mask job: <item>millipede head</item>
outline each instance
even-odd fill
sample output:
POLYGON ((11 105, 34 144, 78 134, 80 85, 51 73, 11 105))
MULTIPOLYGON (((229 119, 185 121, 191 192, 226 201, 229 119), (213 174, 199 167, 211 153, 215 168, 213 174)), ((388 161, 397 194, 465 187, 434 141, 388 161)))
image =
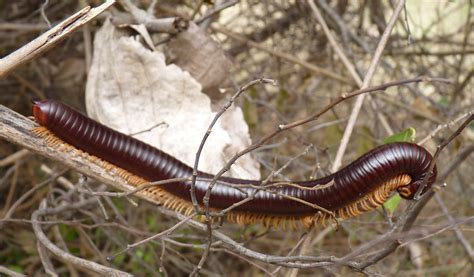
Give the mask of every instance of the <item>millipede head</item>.
MULTIPOLYGON (((402 198, 409 200, 413 200, 418 190, 423 184, 425 180, 426 173, 423 174, 419 176, 418 176, 411 181, 408 185, 400 187, 397 190, 402 198)), ((427 192, 432 186, 436 180, 437 174, 437 170, 435 165, 433 169, 433 170, 426 183, 426 184, 423 189, 420 196, 427 192)))

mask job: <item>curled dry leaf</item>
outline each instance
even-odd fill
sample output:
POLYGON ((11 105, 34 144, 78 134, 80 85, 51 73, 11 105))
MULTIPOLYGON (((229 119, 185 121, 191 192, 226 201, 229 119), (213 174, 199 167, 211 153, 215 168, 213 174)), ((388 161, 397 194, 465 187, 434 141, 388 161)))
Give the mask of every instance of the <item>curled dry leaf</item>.
MULTIPOLYGON (((94 43, 94 57, 88 77, 86 92, 86 104, 89 115, 102 123, 127 134, 139 133, 135 137, 163 150, 192 166, 194 162, 196 152, 204 134, 215 115, 212 111, 209 97, 201 92, 201 86, 191 75, 174 64, 166 65, 164 54, 150 51, 132 37, 125 36, 109 22, 105 22, 101 30, 97 32, 94 43)), ((248 129, 239 107, 228 110, 215 126, 201 156, 199 170, 216 173, 235 152, 244 148, 250 144, 248 129)), ((244 156, 236 162, 230 171, 230 175, 245 178, 259 178, 259 164, 249 156, 244 156)))
POLYGON ((226 80, 231 66, 231 62, 227 57, 224 52, 214 40, 202 29, 192 22, 186 31, 179 33, 168 45, 168 60, 177 65, 184 70, 188 71, 202 86, 206 93, 214 94, 222 83, 226 80))

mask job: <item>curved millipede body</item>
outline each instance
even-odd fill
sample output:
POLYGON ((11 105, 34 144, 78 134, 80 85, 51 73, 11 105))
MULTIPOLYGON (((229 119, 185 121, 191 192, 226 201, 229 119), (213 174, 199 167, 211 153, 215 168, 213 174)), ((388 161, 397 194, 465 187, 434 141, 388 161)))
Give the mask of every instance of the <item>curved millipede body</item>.
MULTIPOLYGON (((333 212, 334 216, 344 218, 354 216, 380 206, 390 195, 396 189, 404 199, 412 199, 428 173, 432 157, 426 149, 411 143, 393 143, 375 148, 340 170, 328 176, 315 180, 292 182, 292 185, 270 182, 266 184, 267 189, 258 191, 252 200, 230 211, 227 216, 229 220, 240 223, 249 223, 260 222, 277 225, 288 220, 294 222, 300 219, 306 225, 329 218, 328 213, 319 213, 314 204, 333 212)), ((49 137, 50 144, 56 144, 62 140, 71 145, 118 167, 126 172, 125 176, 137 186, 147 181, 154 181, 175 178, 186 178, 192 175, 192 168, 173 157, 145 143, 111 129, 89 118, 61 103, 52 100, 36 101, 33 107, 34 117, 38 123, 47 129, 40 127, 35 131, 39 136, 49 137)), ((224 177, 220 177, 213 188, 210 197, 210 207, 215 210, 221 210, 246 198, 262 183, 261 181, 224 177), (248 185, 237 188, 229 186, 228 184, 248 185)), ((166 207, 190 214, 193 210, 190 193, 190 182, 184 181, 157 186, 147 189, 151 196, 166 207)), ((205 178, 213 178, 211 174, 199 172, 195 188, 197 200, 202 204, 202 199, 209 185, 205 178)), ((434 183, 436 176, 436 166, 426 184, 425 191, 434 183)))

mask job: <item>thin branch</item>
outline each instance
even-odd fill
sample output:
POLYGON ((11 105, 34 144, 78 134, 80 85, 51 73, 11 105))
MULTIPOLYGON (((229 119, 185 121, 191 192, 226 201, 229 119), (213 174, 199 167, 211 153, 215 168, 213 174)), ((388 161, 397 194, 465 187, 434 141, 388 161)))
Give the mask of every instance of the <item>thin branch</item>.
POLYGON ((0 265, 0 273, 6 274, 7 276, 14 277, 27 277, 27 275, 21 274, 15 271, 11 270, 4 266, 0 265))
MULTIPOLYGON (((31 217, 32 222, 32 226, 36 236, 40 243, 55 255, 59 258, 70 263, 82 268, 89 270, 101 275, 112 276, 134 276, 130 274, 125 272, 101 265, 91 261, 76 257, 67 252, 64 251, 52 243, 48 238, 43 231, 41 227, 37 222, 42 216, 49 214, 53 211, 56 213, 61 211, 61 209, 52 209, 50 210, 46 209, 46 203, 44 200, 41 204, 39 209, 34 212, 31 217)), ((71 209, 71 206, 67 205, 59 208, 64 208, 64 210, 71 209)))
POLYGON ((113 261, 112 260, 119 255, 137 247, 150 241, 160 239, 169 235, 195 216, 196 216, 196 213, 192 213, 192 214, 183 219, 182 220, 166 230, 142 240, 139 241, 132 244, 126 245, 128 246, 124 249, 111 256, 107 257, 108 262, 109 261, 113 261))
MULTIPOLYGON (((453 228, 456 237, 462 246, 467 255, 469 259, 471 264, 474 265, 474 251, 468 240, 466 238, 457 225, 453 228)), ((454 224, 455 222, 454 218, 451 215, 443 200, 439 195, 440 194, 435 194, 435 198, 438 204, 441 208, 443 212, 448 219, 451 224, 454 224)))
POLYGON ((194 22, 199 25, 205 21, 219 13, 224 10, 237 4, 240 1, 234 0, 231 0, 227 1, 217 5, 211 9, 207 10, 205 14, 201 17, 195 20, 194 22))
POLYGON ((127 22, 127 24, 143 24, 149 32, 165 33, 172 34, 176 34, 186 30, 189 26, 189 21, 180 17, 175 17, 157 18, 149 11, 143 10, 139 8, 129 0, 121 0, 120 3, 129 14, 121 14, 123 18, 119 18, 119 21, 125 19, 127 22), (129 13, 133 18, 133 20, 127 20, 130 18, 129 13))

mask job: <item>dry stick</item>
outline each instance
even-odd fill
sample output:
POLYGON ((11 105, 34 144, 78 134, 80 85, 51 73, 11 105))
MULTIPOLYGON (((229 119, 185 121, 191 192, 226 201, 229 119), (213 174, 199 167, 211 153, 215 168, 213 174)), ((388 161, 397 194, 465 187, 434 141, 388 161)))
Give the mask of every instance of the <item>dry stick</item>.
MULTIPOLYGON (((292 248, 288 253, 287 256, 290 256, 294 253, 302 246, 307 239, 308 235, 309 237, 310 232, 307 232, 303 234, 298 241, 292 248)), ((283 267, 282 266, 278 266, 271 274, 273 276, 279 272, 283 267)))
MULTIPOLYGON (((384 31, 373 56, 373 58, 365 76, 363 81, 362 88, 368 87, 374 75, 375 71, 378 66, 380 59, 396 22, 402 10, 406 0, 400 0, 397 4, 393 13, 384 31)), ((347 124, 339 147, 332 167, 332 173, 338 170, 342 163, 342 159, 346 149, 358 116, 364 100, 365 96, 366 95, 362 95, 357 98, 347 124)))
POLYGON ((381 85, 369 87, 364 89, 360 89, 349 93, 344 93, 334 100, 320 111, 313 114, 303 119, 284 125, 280 125, 278 130, 284 130, 298 126, 318 119, 321 115, 330 110, 343 101, 353 97, 362 95, 368 93, 373 92, 384 91, 390 87, 402 85, 411 83, 426 82, 432 81, 448 83, 452 83, 452 79, 438 78, 432 78, 424 76, 398 81, 389 82, 381 85))
POLYGON ((41 23, 19 23, 3 22, 1 23, 0 24, 0 30, 3 31, 42 31, 48 28, 47 24, 41 23))
POLYGON ((22 149, 8 156, 1 160, 0 161, 0 167, 2 167, 15 163, 20 160, 27 156, 27 155, 31 153, 28 150, 24 149, 22 149))
MULTIPOLYGON (((17 162, 10 168, 14 171, 11 175, 10 183, 8 193, 5 201, 2 210, 7 210, 10 206, 13 200, 16 190, 18 182, 19 168, 22 163, 21 162, 17 162)), ((0 215, 3 215, 3 211, 1 213, 0 211, 0 215)))
POLYGON ((27 277, 27 275, 22 274, 15 271, 11 270, 4 266, 0 265, 0 273, 6 274, 7 276, 14 277, 27 277))
MULTIPOLYGON (((69 190, 72 190, 76 188, 74 184, 66 178, 61 176, 55 180, 65 188, 69 190)), ((44 164, 43 163, 40 167, 40 170, 45 173, 51 176, 55 174, 55 173, 51 168, 44 164)))
POLYGON ((223 10, 233 6, 239 2, 240 1, 234 0, 230 0, 216 5, 212 8, 207 10, 205 14, 201 17, 200 18, 195 20, 194 22, 199 25, 205 21, 223 10))
MULTIPOLYGON (((91 261, 76 257, 67 252, 64 251, 52 243, 45 234, 41 228, 40 224, 37 222, 41 216, 58 213, 67 210, 71 210, 77 208, 81 205, 69 205, 61 206, 57 208, 53 209, 46 209, 46 202, 44 199, 41 204, 39 209, 34 212, 31 217, 33 229, 37 238, 43 246, 44 246, 55 255, 59 258, 70 263, 82 268, 92 271, 103 276, 134 276, 130 274, 125 272, 101 265, 91 261)), ((82 204, 86 202, 78 202, 82 204)))
POLYGON ((88 6, 68 18, 19 49, 0 60, 0 79, 4 78, 6 75, 20 65, 38 56, 54 46, 62 40, 72 34, 80 27, 96 17, 115 3, 115 0, 108 0, 101 5, 95 8, 88 6))
MULTIPOLYGON (((18 199, 16 201, 8 210, 3 217, 2 220, 9 219, 12 215, 18 206, 26 200, 29 199, 32 194, 41 188, 49 184, 57 178, 62 175, 66 172, 66 170, 60 171, 62 172, 57 173, 44 181, 37 184, 25 193, 18 199)), ((1 226, 3 224, 0 224, 0 228, 1 226)))
POLYGON ((36 246, 41 262, 46 274, 53 277, 59 277, 59 276, 56 271, 46 250, 47 250, 39 240, 36 241, 36 246))

